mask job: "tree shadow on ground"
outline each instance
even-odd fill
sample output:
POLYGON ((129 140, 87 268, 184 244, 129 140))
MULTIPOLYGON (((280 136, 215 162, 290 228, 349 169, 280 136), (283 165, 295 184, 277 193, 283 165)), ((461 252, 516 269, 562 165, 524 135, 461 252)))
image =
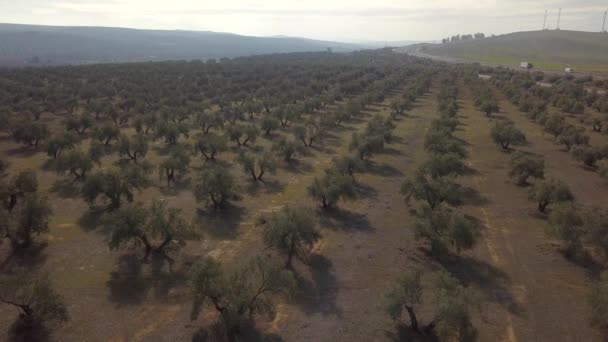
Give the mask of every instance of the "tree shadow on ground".
POLYGON ((386 177, 401 177, 405 175, 398 169, 391 165, 387 163, 382 163, 382 164, 375 162, 370 162, 366 167, 366 172, 377 176, 386 177))
POLYGON ((399 150, 391 147, 390 147, 386 147, 379 153, 381 154, 386 155, 399 156, 404 154, 399 150))
POLYGON ((292 159, 292 160, 286 163, 285 164, 284 169, 289 172, 299 174, 308 173, 312 171, 314 169, 311 164, 305 161, 296 159, 292 159))
POLYGON ((255 196, 261 193, 271 194, 276 193, 282 192, 284 189, 284 185, 276 179, 271 179, 269 180, 263 180, 258 182, 254 181, 249 181, 247 185, 244 188, 245 192, 250 196, 255 196))
POLYGON ((51 192, 56 193, 59 197, 64 198, 76 198, 80 196, 81 192, 81 188, 77 183, 70 179, 64 178, 56 180, 53 184, 51 188, 51 192))
POLYGON ((160 191, 163 196, 175 196, 183 191, 190 191, 192 188, 192 177, 187 177, 182 179, 176 179, 173 184, 167 186, 166 180, 164 180, 164 186, 160 186, 158 187, 160 191))
POLYGON ((488 204, 490 201, 477 190, 471 187, 467 186, 460 186, 458 190, 459 193, 458 200, 455 204, 462 205, 467 205, 478 206, 488 204))
POLYGON ((333 208, 329 209, 319 209, 317 213, 321 226, 336 230, 351 231, 363 231, 370 232, 374 230, 366 214, 361 214, 340 208, 333 208))
POLYGON ((29 146, 20 146, 10 149, 6 152, 7 155, 11 157, 15 157, 26 158, 30 157, 42 151, 38 148, 34 147, 27 145, 29 146))
POLYGON ((508 274, 496 267, 488 263, 476 259, 469 256, 451 255, 440 259, 439 263, 455 277, 466 286, 474 286, 479 289, 488 300, 495 302, 506 308, 510 312, 515 315, 520 316, 525 315, 524 309, 511 292, 511 279, 508 274))
POLYGON ((176 287, 185 285, 187 281, 187 271, 181 267, 176 270, 173 266, 173 262, 165 255, 157 253, 152 253, 149 258, 149 263, 142 259, 142 255, 137 253, 130 253, 121 256, 118 262, 117 270, 111 272, 110 277, 106 284, 110 291, 109 295, 109 299, 118 306, 133 305, 140 304, 148 298, 151 291, 153 299, 161 301, 166 301, 169 296, 170 290, 176 287))
POLYGON ((223 326, 220 322, 213 323, 209 328, 199 328, 193 335, 191 341, 194 342, 208 342, 225 341, 234 342, 238 341, 265 342, 281 342, 285 340, 281 337, 273 333, 266 333, 259 330, 256 326, 254 320, 246 320, 240 328, 238 334, 228 337, 223 326))
POLYGON ((42 324, 36 324, 33 326, 26 324, 20 315, 10 326, 7 333, 8 342, 42 342, 51 341, 51 336, 49 328, 48 328, 42 324))
POLYGON ((319 312, 325 314, 332 314, 341 317, 342 313, 341 309, 337 306, 336 299, 338 288, 337 282, 332 262, 323 255, 314 254, 309 257, 307 264, 309 269, 305 272, 298 272, 294 267, 292 270, 296 279, 296 291, 293 297, 293 302, 298 305, 308 314, 319 312))
POLYGON ((558 253, 561 254, 564 259, 573 264, 584 269, 588 274, 591 278, 596 280, 600 278, 601 273, 604 271, 604 267, 601 263, 597 261, 591 253, 583 248, 575 251, 569 251, 562 247, 558 247, 558 253))
POLYGON ((440 340, 438 337, 432 334, 422 334, 424 333, 414 331, 409 325, 402 323, 395 326, 395 331, 390 331, 384 330, 383 332, 385 337, 391 341, 400 342, 439 342, 440 340))
POLYGON ((95 230, 99 227, 103 226, 104 222, 103 218, 105 214, 111 212, 105 208, 99 208, 95 207, 88 210, 78 219, 78 223, 81 228, 87 232, 95 230))
POLYGON ((197 220, 200 224, 204 232, 218 238, 229 239, 233 239, 237 237, 237 228, 241 222, 243 217, 246 213, 246 209, 229 203, 223 210, 213 210, 211 207, 205 210, 199 209, 197 213, 197 220))
POLYGON ((377 197, 377 193, 378 193, 376 189, 370 186, 363 183, 357 182, 354 183, 355 191, 357 198, 365 198, 372 199, 377 197))
POLYGON ((48 243, 44 241, 33 241, 31 245, 27 247, 12 249, 0 265, 0 270, 6 272, 15 268, 34 269, 43 264, 47 257, 46 248, 48 247, 48 243))

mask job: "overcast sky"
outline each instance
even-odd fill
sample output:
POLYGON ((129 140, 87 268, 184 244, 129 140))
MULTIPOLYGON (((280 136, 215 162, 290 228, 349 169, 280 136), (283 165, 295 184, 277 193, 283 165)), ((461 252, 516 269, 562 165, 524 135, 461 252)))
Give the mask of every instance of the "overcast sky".
POLYGON ((386 41, 403 40, 435 40, 452 34, 481 32, 498 34, 524 30, 537 30, 542 28, 545 9, 549 9, 547 26, 555 28, 558 8, 563 7, 561 29, 596 31, 601 29, 604 10, 608 7, 607 0, 425 0, 219 0, 215 1, 203 0, 0 0, 0 22, 52 25, 114 26, 138 28, 165 29, 208 30, 260 36, 284 35, 343 41, 364 40, 386 41))

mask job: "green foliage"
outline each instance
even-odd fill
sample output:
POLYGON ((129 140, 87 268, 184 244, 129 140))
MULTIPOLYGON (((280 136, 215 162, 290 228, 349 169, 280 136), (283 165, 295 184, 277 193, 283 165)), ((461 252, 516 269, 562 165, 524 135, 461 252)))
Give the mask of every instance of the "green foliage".
POLYGON ((287 256, 286 267, 291 267, 292 258, 295 256, 301 260, 305 260, 305 255, 320 238, 320 234, 316 229, 316 223, 313 215, 309 210, 301 208, 291 208, 287 206, 278 211, 260 219, 264 222, 264 230, 263 234, 265 245, 269 248, 274 249, 287 256))
POLYGON ((227 140, 225 136, 212 133, 198 135, 195 144, 194 142, 195 151, 199 152, 205 159, 207 161, 215 160, 215 158, 218 154, 227 150, 227 140))
POLYGON ((456 203, 460 198, 459 185, 453 181, 453 177, 439 177, 435 178, 428 176, 423 168, 416 171, 414 176, 404 181, 401 188, 401 193, 404 197, 406 201, 409 201, 412 197, 417 200, 426 202, 432 210, 444 202, 451 203, 456 203))
POLYGON ((148 151, 148 142, 146 137, 142 134, 136 134, 135 136, 129 137, 123 134, 119 137, 118 144, 118 152, 121 157, 126 156, 135 163, 138 163, 138 159, 145 157, 148 151))
POLYGON ((163 138, 166 144, 173 146, 177 144, 179 139, 182 135, 187 137, 189 132, 188 127, 185 123, 181 122, 165 121, 161 121, 156 124, 155 130, 155 139, 163 138))
POLYGON ((61 174, 68 173, 74 176, 74 181, 85 179, 87 174, 93 167, 93 161, 89 155, 81 150, 77 149, 69 151, 58 158, 55 164, 55 168, 57 172, 61 174))
POLYGON ((192 320, 197 319, 205 306, 209 306, 215 310, 219 316, 228 337, 234 337, 245 320, 257 314, 266 314, 270 316, 274 315, 274 307, 273 298, 278 295, 289 295, 295 286, 295 282, 292 272, 286 270, 279 264, 268 259, 257 257, 245 266, 228 274, 218 262, 211 258, 203 259, 192 266, 190 277, 193 299, 191 315, 192 320))
POLYGON ((570 202, 566 202, 556 204, 549 214, 549 231, 551 235, 561 240, 565 244, 566 252, 570 255, 578 251, 582 248, 582 240, 585 234, 584 225, 584 213, 574 204, 570 202))
POLYGON ((339 200, 351 199, 356 197, 356 192, 353 178, 339 173, 334 170, 327 170, 324 176, 320 177, 315 177, 312 184, 307 189, 310 197, 317 201, 320 201, 323 208, 330 208, 336 205, 339 200))
POLYGON ((48 140, 46 148, 47 154, 49 157, 56 158, 60 155, 62 151, 73 148, 78 140, 74 134, 68 132, 64 132, 54 136, 48 140))
POLYGON ((302 152, 301 147, 296 141, 283 138, 278 141, 272 146, 272 150, 280 155, 285 162, 291 162, 295 155, 302 152))
POLYGON ((512 156, 511 161, 511 169, 509 173, 509 176, 516 179, 517 184, 522 185, 528 184, 528 179, 532 177, 533 178, 540 179, 544 178, 544 167, 545 169, 544 160, 540 157, 532 156, 525 154, 521 152, 518 152, 512 156))
POLYGON ((424 146, 427 151, 431 153, 439 155, 451 153, 461 156, 462 158, 466 157, 466 151, 463 142, 457 139, 452 136, 449 130, 441 129, 443 130, 431 130, 426 134, 424 146))
POLYGON ((0 198, 1 202, 8 211, 12 211, 21 199, 26 195, 34 193, 38 190, 38 184, 36 172, 28 169, 20 172, 7 180, 0 180, 0 198))
POLYGON ((151 252, 161 253, 174 241, 178 247, 183 245, 186 240, 196 238, 197 234, 193 230, 191 225, 182 218, 181 210, 168 207, 166 202, 157 200, 152 202, 149 208, 144 208, 140 206, 131 205, 125 206, 114 212, 110 216, 107 220, 106 225, 111 229, 111 236, 108 242, 110 249, 117 249, 130 242, 145 246, 146 259, 151 252))
POLYGON ((204 169, 202 172, 193 189, 194 196, 198 202, 205 201, 210 201, 212 204, 215 210, 224 208, 230 199, 234 196, 235 186, 233 178, 229 170, 219 166, 213 166, 204 169))
POLYGON ((4 274, 0 276, 0 303, 13 306, 19 310, 21 322, 26 329, 31 329, 36 327, 45 323, 58 322, 64 322, 68 320, 68 312, 62 297, 54 290, 50 281, 48 275, 33 277, 24 272, 13 275, 4 274))
POLYGON ((116 209, 120 207, 124 199, 131 203, 134 198, 133 190, 140 190, 150 184, 144 169, 138 166, 133 165, 124 167, 120 170, 106 170, 100 171, 89 176, 84 183, 81 191, 84 199, 91 206, 95 205, 96 199, 103 194, 110 202, 110 209, 116 209))
POLYGON ((37 147, 41 141, 46 139, 49 137, 50 133, 46 125, 42 123, 38 122, 26 121, 22 121, 24 122, 17 123, 13 130, 12 134, 14 139, 18 143, 23 143, 32 146, 37 147))
POLYGON ((594 147, 587 145, 577 145, 572 149, 572 153, 575 159, 583 163, 587 166, 592 168, 596 166, 597 161, 604 158, 608 156, 608 148, 604 147, 602 148, 594 147))
POLYGON ((237 161, 241 166, 246 173, 250 173, 254 181, 263 181, 262 177, 266 172, 270 172, 271 174, 275 174, 277 165, 274 156, 268 152, 264 152, 259 156, 255 154, 243 151, 238 154, 237 161))
POLYGON ((471 322, 471 309, 479 309, 479 295, 473 288, 464 286, 455 278, 445 271, 439 271, 432 275, 427 285, 422 283, 422 273, 415 271, 410 271, 401 276, 393 290, 387 294, 385 307, 388 314, 396 321, 400 320, 405 308, 410 318, 410 325, 413 331, 428 334, 435 336, 442 341, 463 341, 474 340, 476 336, 476 331, 471 322), (431 299, 429 304, 432 309, 432 319, 425 325, 421 331, 416 313, 417 308, 422 305, 423 299, 431 299), (429 295, 424 294, 428 291, 429 295))
POLYGON ((462 214, 442 206, 432 209, 425 206, 416 221, 416 234, 418 238, 423 238, 430 241, 432 254, 438 257, 444 257, 451 249, 459 253, 463 250, 467 250, 473 248, 480 237, 480 229, 477 223, 468 218, 462 214))
POLYGON ((347 156, 343 156, 335 157, 332 161, 333 165, 333 169, 338 173, 342 175, 354 176, 354 173, 359 172, 363 172, 365 169, 365 163, 359 158, 349 155, 345 155, 347 156))
POLYGON ((67 131, 74 131, 81 135, 85 134, 87 129, 89 129, 94 126, 94 120, 90 115, 86 113, 78 116, 70 116, 65 122, 65 126, 67 131))
POLYGON ((567 126, 561 133, 558 138, 558 142, 566 147, 566 150, 569 151, 575 146, 580 145, 587 145, 589 142, 589 137, 584 133, 584 129, 579 129, 573 126, 567 126))
POLYGON ((499 121, 494 126, 491 131, 491 136, 494 142, 505 150, 508 150, 511 145, 522 145, 526 143, 526 138, 524 134, 511 123, 499 121))
POLYGON ((466 167, 462 158, 460 155, 453 153, 448 153, 444 154, 432 154, 429 160, 426 161, 421 167, 421 172, 425 173, 434 178, 437 178, 451 176, 461 176, 465 174, 466 167))
POLYGON ((167 186, 169 186, 187 173, 189 167, 190 161, 190 155, 189 150, 184 149, 180 146, 174 146, 170 153, 169 157, 164 160, 159 164, 158 171, 160 178, 165 178, 167 182, 167 186))
POLYGON ((394 321, 399 321, 403 314, 404 309, 407 311, 410 318, 410 325, 413 331, 419 331, 419 326, 418 319, 416 315, 416 311, 419 305, 422 304, 423 296, 423 288, 421 280, 422 276, 422 272, 418 271, 408 271, 401 276, 393 290, 386 295, 385 309, 394 321))
POLYGON ((275 117, 271 115, 265 115, 260 123, 260 127, 264 132, 266 136, 270 136, 274 130, 278 129, 280 125, 280 121, 275 117))
POLYGON ((489 118, 492 114, 500 111, 500 106, 499 108, 498 104, 494 98, 490 98, 492 99, 487 99, 482 102, 479 107, 480 110, 486 114, 489 118))
POLYGON ((95 127, 93 134, 93 138, 98 141, 102 143, 106 146, 109 146, 112 140, 118 139, 120 132, 119 128, 114 125, 110 124, 103 124, 103 125, 95 127))
POLYGON ((226 132, 227 137, 232 141, 237 143, 237 146, 246 146, 250 142, 254 144, 259 134, 259 130, 255 124, 240 124, 236 123, 238 124, 233 124, 227 127, 226 132))
POLYGON ((48 224, 52 212, 47 197, 36 192, 32 192, 25 195, 20 203, 10 213, 6 227, 6 236, 11 240, 13 247, 24 248, 31 245, 33 234, 37 235, 48 232, 49 228, 48 224))
POLYGON ((371 158, 374 153, 379 153, 384 149, 385 141, 384 137, 380 135, 362 135, 355 133, 353 133, 351 142, 349 146, 349 150, 356 151, 358 157, 362 160, 367 160, 371 158))
POLYGON ((550 179, 535 184, 530 190, 529 195, 530 198, 538 203, 538 210, 544 213, 549 205, 553 203, 570 202, 574 200, 574 197, 567 185, 563 182, 558 180, 550 179))
POLYGON ((322 135, 323 131, 319 124, 312 120, 302 124, 293 126, 293 132, 294 136, 302 142, 304 146, 308 147, 312 147, 313 142, 315 141, 322 135))

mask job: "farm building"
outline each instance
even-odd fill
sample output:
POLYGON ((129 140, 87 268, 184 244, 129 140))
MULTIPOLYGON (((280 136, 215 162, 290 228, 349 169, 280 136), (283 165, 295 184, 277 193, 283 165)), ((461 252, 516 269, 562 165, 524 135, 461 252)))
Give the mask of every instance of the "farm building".
POLYGON ((520 65, 521 68, 530 69, 533 67, 532 63, 526 62, 521 62, 520 65))

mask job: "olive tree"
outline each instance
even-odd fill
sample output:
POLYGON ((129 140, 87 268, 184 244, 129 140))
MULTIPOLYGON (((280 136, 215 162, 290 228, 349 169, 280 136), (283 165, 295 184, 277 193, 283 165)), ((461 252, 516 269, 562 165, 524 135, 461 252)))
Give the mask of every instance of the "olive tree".
POLYGON ((356 197, 356 191, 352 177, 341 174, 332 169, 326 171, 325 175, 321 177, 316 177, 308 188, 308 193, 310 197, 317 201, 320 201, 323 208, 327 209, 336 205, 339 200, 344 199, 351 199, 356 197))
POLYGON ((107 198, 110 202, 109 209, 118 209, 126 198, 127 202, 132 202, 134 198, 134 190, 140 190, 147 186, 149 183, 145 170, 138 166, 128 166, 118 170, 103 170, 88 176, 82 188, 82 195, 85 200, 90 206, 94 206, 98 197, 103 196, 107 198))
POLYGON ((427 174, 434 178, 450 176, 460 176, 464 175, 466 168, 462 157, 454 153, 447 153, 445 154, 432 154, 430 159, 422 165, 421 169, 427 174))
POLYGON ((55 165, 55 169, 58 173, 63 174, 68 173, 74 176, 74 181, 85 179, 87 174, 93 167, 93 161, 89 154, 84 152, 79 149, 71 150, 59 157, 55 165))
POLYGON ((292 272, 286 270, 279 264, 267 259, 257 257, 245 266, 227 274, 223 266, 213 259, 208 257, 194 264, 190 273, 190 278, 193 300, 191 315, 191 320, 197 319, 203 309, 207 306, 216 312, 228 338, 232 339, 241 332, 241 328, 245 321, 257 314, 267 314, 271 316, 274 312, 274 307, 273 299, 278 295, 289 295, 293 290, 295 282, 292 272))
POLYGON ((533 178, 540 179, 544 178, 544 168, 545 170, 544 160, 540 157, 532 156, 519 152, 512 156, 510 163, 511 167, 509 174, 510 178, 515 178, 518 185, 528 185, 528 178, 533 178))
POLYGON ((5 235, 11 242, 13 248, 26 248, 30 246, 32 242, 33 234, 37 235, 48 232, 49 228, 48 224, 52 212, 47 197, 36 192, 26 194, 23 199, 9 215, 3 215, 7 220, 5 223, 5 235))
POLYGON ((0 180, 0 199, 5 207, 10 213, 16 206, 26 195, 34 193, 38 190, 38 184, 36 171, 31 170, 24 170, 6 180, 0 180))
POLYGON ((225 208, 230 199, 234 196, 235 186, 233 178, 229 170, 219 166, 214 166, 204 169, 195 184, 193 190, 194 196, 198 202, 211 202, 215 210, 225 208))
POLYGON ((182 246, 186 240, 198 237, 191 225, 182 218, 181 210, 168 207, 166 202, 155 200, 150 205, 148 209, 141 206, 133 205, 124 206, 110 215, 106 222, 106 226, 111 230, 111 236, 108 243, 111 250, 117 249, 131 242, 136 245, 142 245, 145 250, 145 260, 152 253, 162 253, 171 243, 175 242, 177 246, 182 246))
POLYGON ((194 144, 195 151, 201 154, 205 159, 205 161, 210 161, 215 160, 215 158, 218 154, 227 150, 227 140, 225 136, 212 133, 198 135, 194 144))
POLYGON ((590 139, 588 135, 584 134, 584 129, 579 129, 573 126, 567 126, 561 133, 558 138, 559 143, 565 146, 566 150, 569 151, 575 146, 582 145, 587 145, 590 139))
POLYGON ((14 140, 18 143, 23 143, 35 147, 39 146, 40 141, 45 140, 49 137, 50 133, 47 126, 45 124, 37 122, 24 121, 17 124, 16 125, 13 130, 13 136, 14 140))
POLYGON ((538 210, 543 213, 545 213, 547 207, 551 204, 555 203, 570 202, 574 200, 574 197, 567 185, 562 181, 553 179, 549 179, 535 184, 530 190, 529 195, 530 198, 538 203, 538 210))
POLYGON ((62 151, 70 149, 74 147, 77 141, 76 136, 72 133, 68 132, 64 132, 56 135, 50 138, 47 142, 46 151, 48 156, 54 159, 60 156, 62 151))
POLYGON ((349 155, 344 156, 340 156, 332 159, 333 169, 338 173, 342 175, 347 175, 353 177, 356 172, 363 172, 365 169, 365 163, 359 158, 349 155))
POLYGON ((281 156, 284 161, 288 163, 292 161, 295 155, 302 152, 301 146, 293 140, 290 140, 283 138, 272 145, 272 150, 281 156))
POLYGON ((139 159, 145 157, 148 151, 148 142, 146 137, 142 134, 137 134, 131 137, 123 134, 119 137, 118 142, 118 152, 121 157, 126 156, 132 161, 137 164, 139 159))
POLYGON ((405 309, 410 319, 410 327, 414 332, 437 337, 442 341, 464 341, 471 340, 477 335, 471 320, 471 310, 480 308, 479 295, 473 288, 464 286, 455 278, 445 271, 439 271, 432 275, 428 285, 424 286, 421 273, 416 271, 409 271, 400 278, 392 291, 387 294, 385 307, 387 312, 395 322, 399 322, 405 309), (427 297, 432 299, 432 319, 421 328, 416 311, 427 297), (429 295, 424 296, 428 289, 429 295))
POLYGON ((164 160, 159 164, 158 169, 159 177, 166 179, 168 187, 172 182, 174 185, 178 178, 180 178, 185 175, 188 171, 189 166, 190 162, 190 155, 188 151, 180 146, 175 146, 170 153, 169 157, 164 160))
POLYGON ((237 146, 246 146, 250 142, 254 144, 259 134, 259 130, 255 124, 250 124, 246 125, 242 124, 233 124, 227 127, 226 132, 227 137, 232 141, 237 143, 237 146))
POLYGON ((582 241, 585 235, 584 226, 584 214, 578 206, 570 202, 566 202, 556 204, 549 214, 549 233, 553 236, 563 241, 567 255, 571 256, 582 248, 582 241))
POLYGON ((493 140, 497 145, 501 146, 503 150, 509 150, 510 145, 522 145, 526 143, 526 138, 524 134, 511 123, 497 122, 494 126, 491 131, 491 136, 493 140))
POLYGON ((47 323, 64 322, 69 319, 67 307, 64 303, 64 298, 54 290, 48 275, 34 276, 24 272, 14 274, 6 274, 0 275, 0 303, 14 307, 18 309, 21 328, 27 330, 35 329, 47 323))
POLYGON ((312 147, 314 141, 315 141, 322 135, 323 131, 319 124, 313 121, 308 121, 307 123, 299 125, 295 125, 293 128, 293 132, 294 136, 302 142, 305 147, 312 147))
POLYGON ((493 99, 487 99, 481 103, 479 107, 480 110, 485 113, 487 117, 490 117, 492 114, 500 111, 500 108, 497 102, 493 99))
POLYGON ((583 163, 587 166, 591 168, 595 167, 597 162, 607 156, 608 148, 604 147, 602 148, 594 147, 587 145, 577 145, 572 148, 572 153, 575 159, 583 163))
POLYGON ((286 206, 280 210, 259 218, 259 223, 263 224, 263 236, 266 247, 274 249, 287 256, 286 265, 287 268, 291 268, 293 256, 301 260, 305 260, 305 254, 310 253, 311 248, 321 237, 316 228, 316 223, 313 215, 309 210, 302 208, 293 208, 286 206))
POLYGON ((262 177, 263 177, 266 172, 273 174, 276 172, 276 161, 273 155, 269 152, 265 152, 258 156, 258 155, 252 153, 244 152, 240 152, 237 158, 237 162, 242 166, 244 172, 250 173, 253 181, 263 181, 262 177))
POLYGON ((104 144, 104 146, 109 146, 112 141, 118 139, 120 135, 120 130, 114 125, 109 124, 105 124, 95 128, 93 132, 93 138, 98 141, 104 144))
POLYGON ((415 172, 415 175, 407 179, 402 183, 401 192, 407 202, 413 197, 414 199, 426 202, 431 209, 433 209, 445 202, 450 203, 454 203, 459 200, 460 192, 459 193, 460 188, 458 184, 454 182, 452 177, 439 177, 435 178, 428 176, 422 168, 415 172))
POLYGON ((90 115, 86 113, 78 116, 70 116, 65 122, 65 126, 67 131, 74 131, 81 135, 85 134, 87 130, 94 126, 94 120, 90 115))
POLYGON ((260 123, 260 127, 264 133, 267 137, 271 135, 273 131, 274 131, 279 128, 280 124, 280 121, 275 117, 271 115, 265 114, 260 123))
POLYGON ((433 209, 429 207, 424 207, 416 220, 416 237, 428 240, 431 245, 431 251, 433 255, 440 258, 448 254, 451 249, 459 253, 463 250, 467 250, 474 247, 480 236, 480 229, 477 223, 461 213, 456 212, 443 206, 440 206, 433 209))

